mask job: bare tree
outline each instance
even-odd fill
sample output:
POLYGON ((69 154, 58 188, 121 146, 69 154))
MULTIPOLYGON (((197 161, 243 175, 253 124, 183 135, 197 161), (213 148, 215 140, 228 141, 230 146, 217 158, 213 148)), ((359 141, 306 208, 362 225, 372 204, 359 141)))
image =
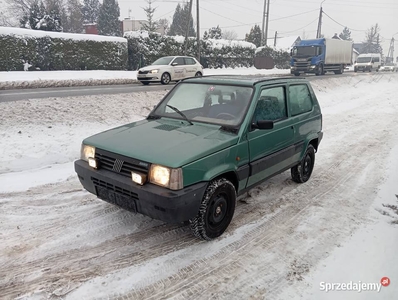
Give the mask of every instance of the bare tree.
POLYGON ((15 18, 19 20, 23 19, 24 17, 29 16, 30 12, 30 9, 32 5, 36 0, 5 0, 8 7, 9 14, 13 16, 15 18))
POLYGON ((237 40, 238 36, 237 32, 233 30, 224 30, 222 33, 222 38, 228 40, 237 40))
POLYGON ((11 27, 14 25, 10 18, 6 13, 7 12, 0 11, 0 26, 11 27))
POLYGON ((383 50, 381 46, 380 33, 380 28, 377 22, 376 24, 369 29, 366 33, 365 37, 364 46, 362 50, 362 53, 378 53, 382 54, 383 50))
POLYGON ((169 25, 169 21, 165 18, 161 19, 159 19, 158 22, 158 26, 161 33, 165 35, 168 33, 168 30, 170 26, 169 25))

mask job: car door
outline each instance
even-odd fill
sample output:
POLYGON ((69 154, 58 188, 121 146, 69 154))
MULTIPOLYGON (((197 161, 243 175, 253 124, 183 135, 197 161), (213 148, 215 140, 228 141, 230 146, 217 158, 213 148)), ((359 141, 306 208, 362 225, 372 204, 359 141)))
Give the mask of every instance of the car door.
POLYGON ((314 111, 314 103, 311 92, 307 84, 303 83, 288 85, 288 102, 290 117, 293 123, 295 135, 294 136, 294 143, 297 150, 294 160, 299 161, 306 145, 306 141, 309 136, 319 134, 315 131, 318 127, 313 125, 320 122, 320 114, 314 111))
POLYGON ((260 120, 270 120, 274 121, 274 125, 273 129, 251 129, 248 134, 250 161, 250 168, 251 170, 247 186, 249 187, 273 175, 290 166, 292 163, 295 150, 293 143, 294 135, 294 127, 288 116, 286 97, 286 88, 283 84, 279 86, 264 87, 261 92, 257 100, 256 108, 251 122, 255 123, 260 120))
POLYGON ((176 57, 172 63, 172 69, 173 71, 172 80, 179 80, 185 78, 185 67, 186 69, 185 61, 183 57, 176 57))
POLYGON ((194 77, 197 71, 196 61, 192 58, 188 57, 185 57, 186 71, 186 77, 194 77))

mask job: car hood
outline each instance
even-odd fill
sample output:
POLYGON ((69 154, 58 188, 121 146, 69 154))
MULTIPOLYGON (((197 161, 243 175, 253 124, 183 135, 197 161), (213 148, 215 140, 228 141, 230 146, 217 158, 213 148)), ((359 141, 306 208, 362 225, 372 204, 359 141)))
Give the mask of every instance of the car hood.
POLYGON ((141 71, 148 71, 155 70, 161 68, 163 68, 169 65, 151 65, 149 66, 144 67, 138 70, 141 71))
POLYGON ((229 147, 238 142, 238 135, 220 130, 221 126, 197 123, 190 125, 187 122, 167 119, 161 119, 157 120, 144 120, 119 127, 103 132, 85 139, 82 143, 101 149, 147 162, 152 163, 159 164, 175 168, 180 167, 213 153, 229 147))

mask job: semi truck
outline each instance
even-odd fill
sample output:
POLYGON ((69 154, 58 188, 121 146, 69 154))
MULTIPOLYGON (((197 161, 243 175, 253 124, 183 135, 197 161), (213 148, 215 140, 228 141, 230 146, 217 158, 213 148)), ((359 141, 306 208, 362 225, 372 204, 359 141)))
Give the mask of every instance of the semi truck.
POLYGON ((319 39, 301 40, 298 45, 294 46, 291 52, 291 59, 290 63, 291 69, 291 74, 298 76, 305 73, 314 73, 317 75, 324 75, 325 72, 332 71, 336 74, 342 74, 347 65, 352 65, 353 45, 352 41, 348 41, 339 39, 333 39, 321 38, 319 39))

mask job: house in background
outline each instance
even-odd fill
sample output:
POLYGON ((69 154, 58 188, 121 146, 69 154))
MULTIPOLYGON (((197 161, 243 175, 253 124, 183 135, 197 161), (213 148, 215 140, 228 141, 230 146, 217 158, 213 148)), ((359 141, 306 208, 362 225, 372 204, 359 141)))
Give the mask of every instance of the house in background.
POLYGON ((98 35, 98 31, 97 24, 93 23, 94 24, 86 24, 82 25, 84 26, 84 33, 87 34, 93 34, 98 35))
MULTIPOLYGON (((124 33, 128 31, 142 31, 143 29, 144 24, 148 25, 148 21, 146 20, 136 20, 138 19, 125 18, 122 22, 122 32, 124 33)), ((156 32, 160 33, 162 35, 166 34, 165 33, 165 28, 164 28, 160 26, 157 30, 156 32)))
POLYGON ((293 46, 297 45, 301 40, 300 36, 290 36, 286 37, 279 37, 270 39, 267 41, 267 45, 276 49, 277 50, 283 50, 289 52, 290 52, 293 46))

